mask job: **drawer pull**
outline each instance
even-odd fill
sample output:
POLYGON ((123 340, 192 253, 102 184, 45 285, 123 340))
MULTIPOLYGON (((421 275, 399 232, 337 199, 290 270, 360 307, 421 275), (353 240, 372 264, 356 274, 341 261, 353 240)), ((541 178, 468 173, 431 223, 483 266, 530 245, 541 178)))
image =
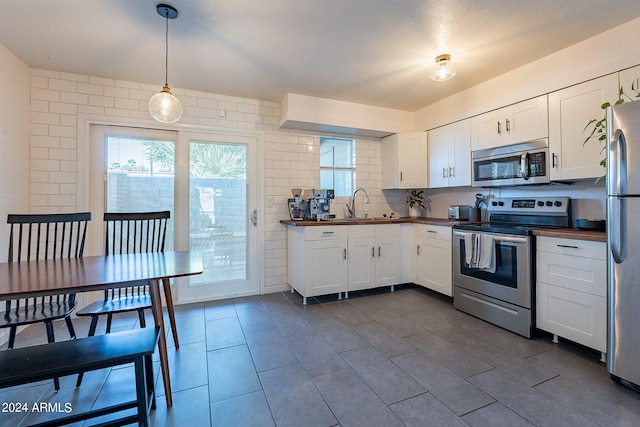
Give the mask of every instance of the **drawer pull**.
POLYGON ((433 234, 437 233, 437 231, 431 230, 427 230, 428 233, 435 233, 433 234))
POLYGON ((332 231, 326 231, 321 234, 326 235, 331 235, 335 233, 332 231))
POLYGON ((558 247, 567 248, 575 249, 579 249, 579 247, 577 246, 569 245, 557 244, 558 247))

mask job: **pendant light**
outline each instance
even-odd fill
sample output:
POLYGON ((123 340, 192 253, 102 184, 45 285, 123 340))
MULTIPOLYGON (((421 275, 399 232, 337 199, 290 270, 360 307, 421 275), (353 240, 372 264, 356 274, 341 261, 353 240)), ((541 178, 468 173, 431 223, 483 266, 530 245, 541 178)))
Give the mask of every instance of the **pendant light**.
POLYGON ((149 111, 155 120, 162 123, 174 123, 179 120, 182 115, 182 106, 179 100, 172 94, 168 85, 168 25, 169 19, 175 19, 178 15, 178 11, 172 6, 164 4, 157 4, 156 9, 158 14, 166 19, 165 43, 165 83, 161 91, 153 96, 149 101, 149 111))
POLYGON ((435 81, 444 81, 448 80, 452 78, 457 74, 457 70, 455 66, 451 60, 451 56, 447 54, 442 54, 435 58, 436 63, 436 67, 431 75, 431 79, 435 81))

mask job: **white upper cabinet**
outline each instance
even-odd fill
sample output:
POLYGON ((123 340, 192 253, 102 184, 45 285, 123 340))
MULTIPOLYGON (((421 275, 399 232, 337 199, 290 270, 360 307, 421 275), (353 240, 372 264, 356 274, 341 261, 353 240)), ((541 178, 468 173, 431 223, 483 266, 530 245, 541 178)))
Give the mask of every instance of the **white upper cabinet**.
POLYGON ((427 188, 428 184, 427 136, 427 132, 415 132, 407 133, 395 134, 382 139, 381 144, 382 180, 382 189, 400 189, 427 188))
POLYGON ((485 113, 471 118, 471 149, 475 150, 503 146, 541 138, 545 138, 549 136, 547 95, 544 95, 531 99, 496 110, 485 113))
POLYGON ((432 188, 462 186, 471 186, 470 158, 470 120, 466 119, 458 122, 429 131, 428 136, 429 180, 429 187, 432 188))
POLYGON ((625 102, 631 101, 631 99, 635 100, 637 99, 636 96, 640 90, 640 66, 619 71, 619 83, 625 94, 631 98, 624 97, 625 102))
POLYGON ((599 163, 604 157, 603 149, 604 143, 599 141, 595 138, 583 144, 590 131, 584 129, 588 122, 593 119, 601 120, 605 115, 600 105, 606 102, 614 103, 618 98, 618 77, 616 73, 560 90, 549 94, 549 140, 551 168, 551 180, 564 180, 594 178, 604 175, 605 170, 599 163))

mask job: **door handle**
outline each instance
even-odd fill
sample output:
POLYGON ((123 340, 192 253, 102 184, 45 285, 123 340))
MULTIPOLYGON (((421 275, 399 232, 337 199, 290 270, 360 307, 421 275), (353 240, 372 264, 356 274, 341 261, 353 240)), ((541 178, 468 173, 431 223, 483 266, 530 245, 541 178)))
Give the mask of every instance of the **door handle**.
POLYGON ((530 176, 529 171, 529 154, 530 153, 526 152, 521 155, 520 168, 521 175, 523 179, 528 180, 530 176))
POLYGON ((257 209, 254 209, 251 214, 250 219, 251 222, 254 227, 257 226, 258 220, 258 216, 257 209))

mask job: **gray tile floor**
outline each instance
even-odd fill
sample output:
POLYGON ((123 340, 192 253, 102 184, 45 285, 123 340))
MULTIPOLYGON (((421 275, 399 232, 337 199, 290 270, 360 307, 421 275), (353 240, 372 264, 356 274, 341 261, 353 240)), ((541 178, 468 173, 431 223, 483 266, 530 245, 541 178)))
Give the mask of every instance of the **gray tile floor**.
MULTIPOLYGON (((386 290, 352 294, 348 300, 336 300, 335 296, 312 299, 303 307, 299 294, 283 293, 177 306, 180 349, 169 348, 174 407, 166 408, 161 378, 157 382, 158 404, 150 419, 155 426, 464 426, 640 426, 640 395, 611 381, 597 353, 564 341, 555 346, 545 334, 530 341, 455 310, 449 298, 409 285, 391 293, 386 290)), ((73 409, 104 406, 133 396, 132 370, 131 366, 87 373, 80 389, 74 389, 74 377, 61 378, 61 390, 56 394, 50 381, 0 391, 0 426, 25 425, 57 416, 55 404, 42 412, 33 412, 32 403, 69 403, 73 409), (27 415, 8 409, 8 403, 28 403, 27 415)), ((18 336, 18 345, 30 345, 43 341, 44 328, 40 325, 28 328, 18 336)), ((119 319, 114 329, 129 329, 136 326, 134 316, 119 319)), ((82 336, 89 326, 78 318, 74 323, 82 336)), ((67 329, 61 323, 57 333, 63 340, 67 329)))

